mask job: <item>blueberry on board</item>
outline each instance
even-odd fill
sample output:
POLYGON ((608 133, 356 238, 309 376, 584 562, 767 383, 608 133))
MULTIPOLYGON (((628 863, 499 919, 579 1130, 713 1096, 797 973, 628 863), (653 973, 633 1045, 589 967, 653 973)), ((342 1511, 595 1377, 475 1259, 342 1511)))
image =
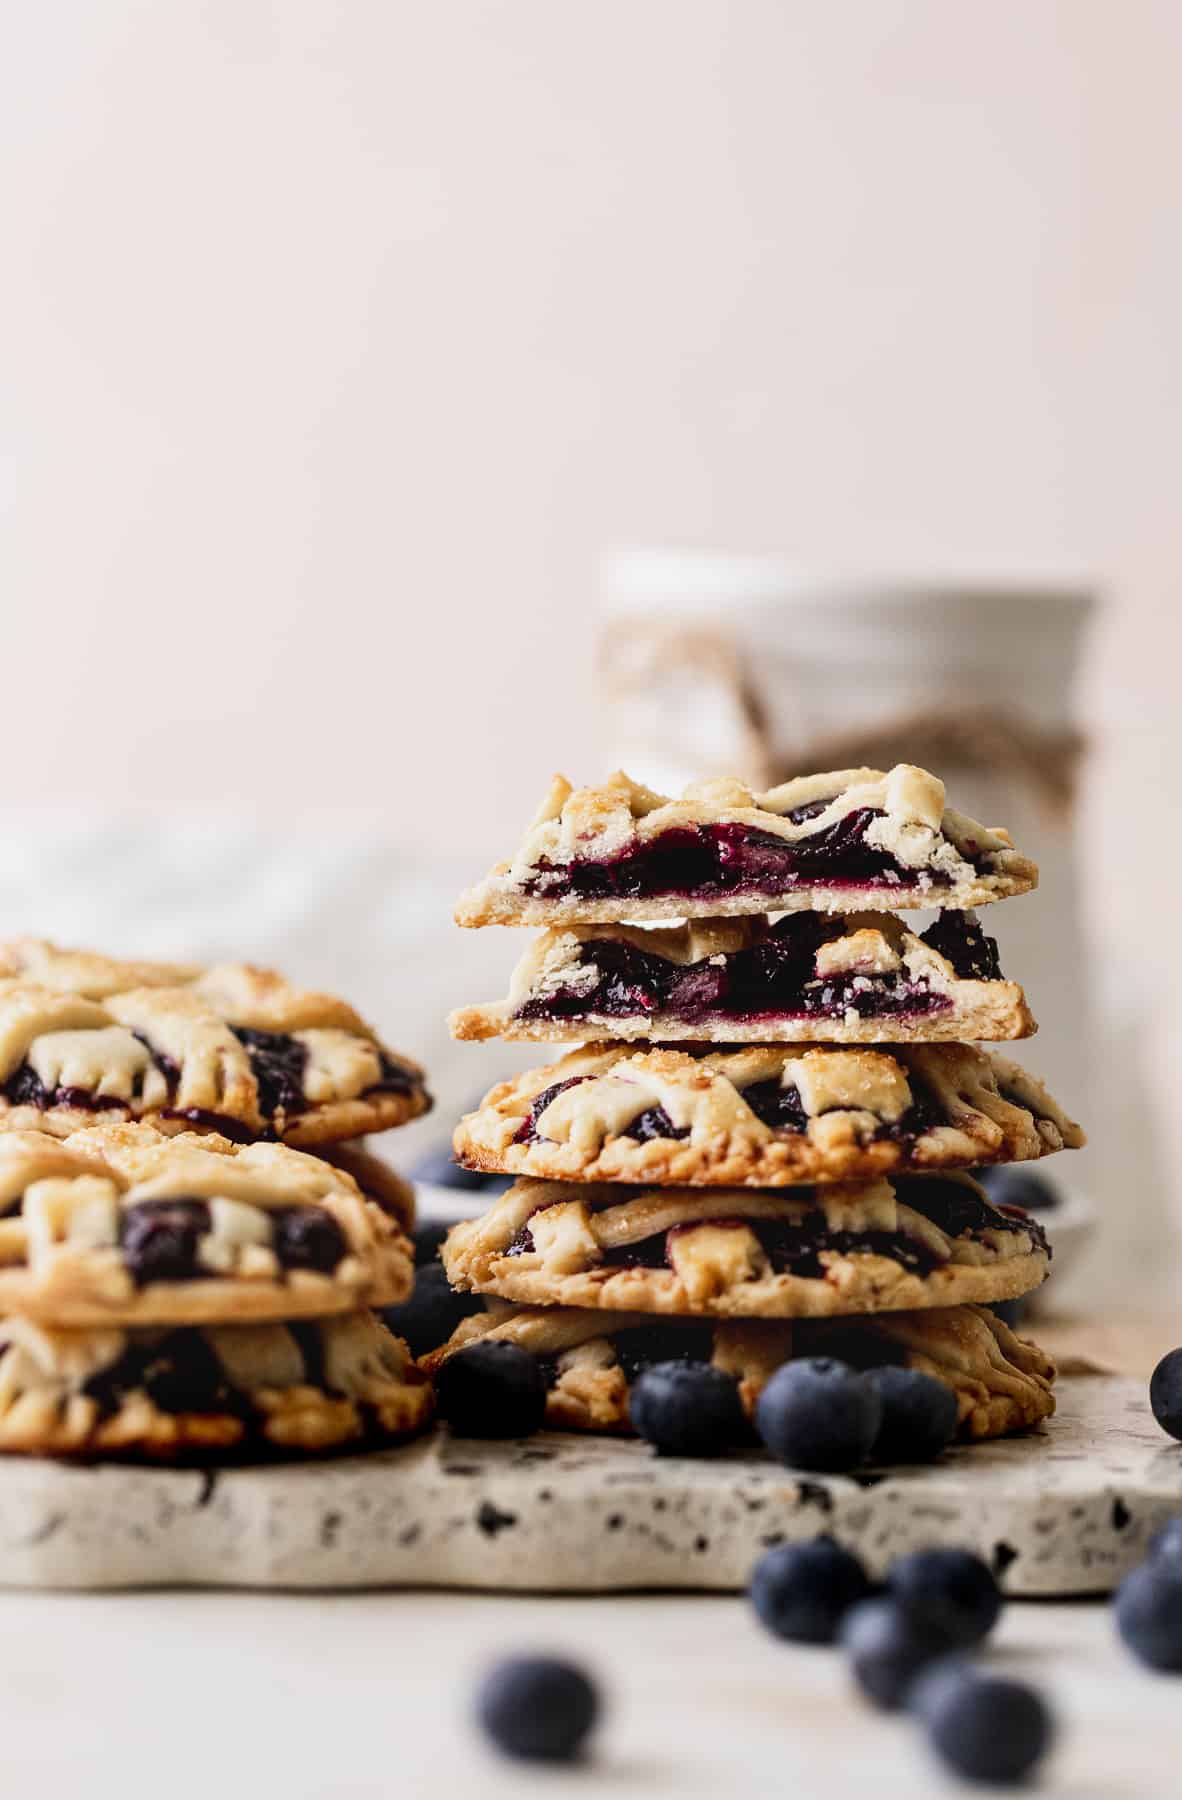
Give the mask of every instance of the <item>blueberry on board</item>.
POLYGON ((999 1165, 975 1170, 975 1177, 985 1189, 990 1200, 996 1205, 1014 1205, 1032 1213, 1053 1210, 1061 1204, 1061 1197, 1055 1186, 1044 1176, 1032 1170, 1012 1165, 999 1165))
POLYGON ((440 1368, 435 1381, 438 1410, 456 1435, 491 1439, 529 1436, 542 1426, 546 1404, 546 1383, 537 1359, 519 1346, 495 1338, 473 1343, 449 1357, 440 1368))
POLYGON ((483 1729, 499 1749, 509 1755, 530 1760, 569 1761, 578 1754, 600 1711, 596 1686, 582 1670, 567 1661, 541 1657, 514 1657, 497 1663, 484 1678, 477 1693, 477 1715, 483 1729))
POLYGON ((633 1385, 629 1399, 629 1413, 633 1429, 662 1453, 690 1456, 707 1456, 722 1453, 744 1441, 748 1427, 735 1377, 705 1362, 667 1361, 652 1365, 641 1373, 633 1385))
POLYGON ((877 1705, 887 1710, 902 1706, 921 1671, 942 1654, 944 1647, 923 1630, 920 1624, 892 1599, 879 1597, 861 1601, 846 1614, 838 1637, 859 1687, 877 1705))
POLYGON ((967 1648, 985 1639, 1000 1614, 1003 1601, 995 1579, 986 1562, 971 1552, 953 1548, 939 1548, 909 1553, 896 1559, 888 1573, 886 1585, 889 1595, 915 1622, 921 1632, 946 1651, 967 1648))
POLYGON ((1182 1514, 1170 1518, 1154 1535, 1150 1540, 1148 1548, 1148 1559, 1177 1565, 1182 1574, 1182 1514))
POLYGON ((930 1462, 940 1455, 955 1435, 960 1413, 954 1391, 941 1381, 921 1371, 892 1365, 869 1370, 866 1378, 877 1392, 882 1405, 882 1420, 870 1455, 877 1463, 930 1462))
POLYGON ((978 1674, 961 1663, 937 1664, 918 1679, 908 1702, 923 1724, 930 1745, 951 1769, 969 1781, 1010 1786, 1022 1783, 1049 1748, 1054 1734, 1053 1720, 1041 1695, 1025 1684, 1000 1677, 978 1674))
POLYGON ((831 1358, 816 1357, 787 1362, 772 1375, 756 1405, 756 1427, 766 1447, 787 1465, 809 1470, 838 1471, 855 1467, 867 1459, 881 1425, 882 1403, 874 1387, 847 1365, 831 1358))
POLYGON ((412 1291, 408 1299, 399 1305, 381 1309, 382 1320, 393 1333, 405 1340, 413 1357, 423 1356, 445 1344, 463 1319, 484 1309, 482 1300, 477 1296, 452 1290, 442 1263, 435 1262, 417 1270, 412 1291))
POLYGON ((1117 1628, 1127 1647, 1143 1662, 1155 1669, 1174 1672, 1182 1671, 1182 1571, 1164 1558, 1152 1557, 1132 1571, 1117 1589, 1114 1605, 1117 1628))
POLYGON ((792 1641, 824 1645, 834 1641, 846 1612, 870 1593, 870 1583, 859 1557, 823 1535, 809 1541, 776 1545, 765 1552, 754 1568, 749 1589, 751 1601, 761 1622, 775 1636, 792 1641))
POLYGON ((1176 1439, 1182 1439, 1182 1349, 1175 1349, 1166 1354, 1158 1363, 1152 1374, 1149 1392, 1151 1407, 1157 1421, 1164 1431, 1176 1439))

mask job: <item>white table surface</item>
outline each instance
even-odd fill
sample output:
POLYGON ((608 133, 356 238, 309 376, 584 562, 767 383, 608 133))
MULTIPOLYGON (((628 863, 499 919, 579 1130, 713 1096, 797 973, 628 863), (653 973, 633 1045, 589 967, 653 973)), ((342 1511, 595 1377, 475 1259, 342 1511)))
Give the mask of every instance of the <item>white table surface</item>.
MULTIPOLYGON (((267 1794, 294 1800, 402 1795, 515 1797, 568 1793, 582 1800, 671 1797, 905 1795, 911 1800, 963 1791, 933 1766, 910 1722, 876 1713, 855 1698, 837 1653, 784 1646, 765 1636, 744 1601, 724 1598, 505 1598, 434 1593, 315 1596, 161 1592, 110 1596, 2 1594, 4 1780, 9 1795, 149 1800, 267 1794), (490 1657, 538 1646, 568 1652, 600 1673, 609 1703, 594 1754, 579 1771, 541 1771, 501 1761, 478 1737, 469 1720, 472 1682, 490 1657)), ((1042 1685, 1061 1719, 1061 1743, 1039 1791, 1083 1800, 1176 1793, 1182 1756, 1182 1681, 1141 1671, 1115 1641, 1106 1605, 1080 1602, 1010 1604, 997 1630, 991 1664, 1042 1685)))

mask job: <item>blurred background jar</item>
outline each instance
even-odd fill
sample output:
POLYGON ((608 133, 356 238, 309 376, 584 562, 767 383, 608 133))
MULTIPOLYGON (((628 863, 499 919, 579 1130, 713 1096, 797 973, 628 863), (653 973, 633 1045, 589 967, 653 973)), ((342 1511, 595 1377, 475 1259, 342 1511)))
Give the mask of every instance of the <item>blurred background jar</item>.
MULTIPOLYGON (((1003 1048, 1037 1072, 1071 1113, 1093 1125, 1094 1020, 1080 894, 1076 790, 1085 743, 1076 712, 1077 681, 1096 600, 1094 584, 1071 574, 1033 579, 913 579, 808 572, 782 557, 640 548, 613 552, 603 560, 599 673, 600 714, 610 763, 664 792, 678 792, 687 782, 738 772, 757 789, 812 771, 913 762, 931 769, 945 781, 950 803, 988 825, 1001 824, 1041 869, 1037 896, 987 909, 986 928, 1000 941, 1003 971, 1026 986, 1041 1029, 1032 1041, 1003 1048)), ((1086 1151, 1047 1165, 1046 1174, 1073 1199, 1093 1185, 1093 1159, 1086 1151)))

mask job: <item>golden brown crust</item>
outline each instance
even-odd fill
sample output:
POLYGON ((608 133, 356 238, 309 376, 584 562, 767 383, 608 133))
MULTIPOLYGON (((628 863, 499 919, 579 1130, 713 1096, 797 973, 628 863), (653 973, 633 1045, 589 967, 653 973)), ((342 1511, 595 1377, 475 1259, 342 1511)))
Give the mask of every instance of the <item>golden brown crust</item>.
POLYGON ((815 1318, 994 1302, 1017 1297, 1040 1285, 1050 1270, 1045 1238, 1033 1220, 1000 1213, 966 1175, 936 1178, 840 1184, 805 1190, 627 1189, 520 1180, 480 1217, 454 1226, 440 1252, 451 1285, 524 1304, 727 1317, 815 1318), (790 1230, 799 1273, 776 1267, 759 1228, 790 1230), (980 1223, 965 1227, 960 1215, 970 1203, 980 1223))
POLYGON ((106 1125, 60 1140, 43 1133, 0 1133, 0 1309, 59 1326, 194 1324, 318 1317, 400 1302, 411 1287, 413 1251, 397 1224, 377 1203, 364 1197, 351 1175, 319 1159, 271 1143, 240 1146, 213 1135, 166 1137, 142 1125, 106 1125), (209 1220, 197 1247, 198 1275, 139 1283, 123 1242, 123 1221, 129 1207, 172 1200, 205 1202, 209 1220), (337 1226, 345 1252, 332 1271, 285 1266, 273 1247, 276 1215, 291 1208, 322 1210, 337 1226))
POLYGON ((0 1323, 0 1452, 80 1456, 136 1456, 166 1460, 208 1453, 318 1452, 368 1440, 401 1437, 424 1428, 433 1413, 433 1389, 406 1349, 371 1313, 365 1312, 304 1327, 315 1343, 315 1365, 309 1368, 304 1341, 282 1324, 173 1331, 51 1330, 17 1318, 0 1323), (171 1410, 159 1397, 192 1384, 191 1363, 220 1368, 224 1390, 203 1409, 171 1410))
POLYGON ((429 1109, 422 1068, 388 1051, 351 1006, 336 997, 296 989, 273 971, 238 963, 199 968, 121 962, 92 953, 63 950, 42 940, 22 939, 0 946, 0 1130, 44 1129, 63 1137, 100 1119, 145 1121, 163 1130, 224 1129, 235 1135, 272 1137, 300 1146, 327 1143, 399 1125, 429 1109), (299 1059, 297 1105, 271 1075, 273 1044, 258 1033, 278 1035, 289 1061, 299 1059))
POLYGON ((1007 1058, 960 1044, 856 1048, 772 1046, 693 1053, 686 1049, 648 1050, 600 1043, 497 1085, 454 1132, 455 1156, 468 1167, 553 1180, 719 1185, 786 1186, 808 1181, 870 1179, 883 1174, 959 1168, 1035 1158, 1084 1143, 1083 1135, 1036 1079, 1007 1058), (807 1122, 804 1131, 764 1124, 743 1096, 770 1083, 796 1091, 807 1122), (665 1136, 653 1126, 657 1107, 679 1135, 665 1136), (642 1141, 626 1134, 642 1116, 653 1134, 642 1141), (910 1131, 907 1118, 919 1096, 926 1110, 910 1131), (553 1098, 539 1111, 534 1103, 553 1088, 553 1098))
POLYGON ((689 921, 679 927, 579 926, 548 930, 535 939, 514 971, 505 1001, 457 1009, 449 1017, 449 1028, 456 1039, 482 1040, 499 1036, 511 1041, 586 1042, 588 1038, 676 1043, 688 1040, 734 1043, 815 1042, 819 1034, 839 1043, 916 1042, 1021 1039, 1037 1029, 1020 985, 1003 979, 961 979, 952 962, 898 919, 883 913, 847 913, 831 917, 831 934, 815 950, 809 987, 816 996, 836 980, 848 994, 845 1010, 835 1015, 794 1013, 786 996, 784 1013, 776 1013, 774 992, 756 1018, 729 1015, 724 1002, 713 1012, 679 1013, 675 1001, 656 1008, 638 1003, 633 1014, 596 1010, 594 998, 598 985, 597 946, 605 944, 639 952, 647 961, 663 964, 668 978, 691 972, 708 977, 736 957, 750 968, 750 951, 776 939, 767 919, 689 921), (917 995, 915 1011, 874 1012, 874 982, 906 982, 917 995), (564 1017, 536 1016, 552 996, 559 996, 564 1017), (867 996, 859 1010, 859 980, 867 996))
POLYGON ((861 768, 799 778, 765 793, 755 793, 735 779, 694 784, 678 801, 651 791, 618 771, 603 786, 574 790, 564 777, 556 776, 516 855, 460 898, 455 917, 463 926, 586 923, 726 916, 807 910, 846 912, 850 902, 849 886, 809 883, 786 894, 749 888, 742 894, 589 897, 545 893, 549 872, 575 860, 607 863, 665 833, 721 824, 741 825, 792 845, 825 831, 851 812, 867 809, 875 814, 865 842, 890 853, 915 882, 866 886, 866 898, 884 910, 895 911, 941 905, 962 910, 1028 891, 1037 885, 1038 868, 1014 850, 1006 833, 989 829, 946 806, 943 783, 923 769, 900 764, 888 772, 861 768), (791 818, 792 812, 815 805, 820 809, 809 818, 791 818))
MULTIPOLYGON (((943 1382, 957 1396, 960 1437, 977 1440, 1031 1428, 1054 1413, 1054 1364, 1034 1342, 1020 1338, 984 1308, 961 1307, 871 1317, 858 1322, 860 1366, 874 1366, 876 1341, 881 1344, 881 1361, 917 1369, 943 1382)), ((511 1342, 539 1357, 554 1374, 547 1393, 546 1425, 551 1429, 615 1433, 630 1432, 629 1401, 632 1384, 617 1352, 636 1332, 651 1332, 655 1321, 643 1312, 605 1316, 596 1309, 517 1307, 494 1301, 489 1311, 466 1318, 445 1344, 419 1362, 432 1378, 454 1352, 483 1339, 511 1342)), ((762 1320, 710 1321, 670 1320, 674 1337, 707 1324, 712 1364, 735 1376, 749 1417, 771 1373, 795 1355, 833 1355, 843 1360, 849 1328, 839 1320, 802 1327, 794 1322, 762 1320)), ((672 1341, 653 1358, 679 1354, 672 1341)))

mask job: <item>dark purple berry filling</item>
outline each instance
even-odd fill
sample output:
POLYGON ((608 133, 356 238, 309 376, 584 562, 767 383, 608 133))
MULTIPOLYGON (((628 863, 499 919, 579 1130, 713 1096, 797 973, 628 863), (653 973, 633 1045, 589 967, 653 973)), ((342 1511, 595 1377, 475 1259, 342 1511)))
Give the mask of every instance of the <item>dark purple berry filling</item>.
MULTIPOLYGON (((948 1010, 952 1001, 904 972, 873 974, 850 973, 819 979, 814 971, 818 949, 841 934, 840 924, 817 913, 800 913, 778 920, 756 945, 684 967, 630 943, 610 938, 585 940, 581 964, 598 969, 594 988, 576 985, 524 1002, 516 1016, 523 1020, 581 1019, 591 1015, 620 1019, 666 1012, 692 1023, 720 1017, 730 1020, 841 1018, 851 1007, 864 1017, 916 1017, 948 1010)), ((921 937, 950 961, 961 978, 1000 979, 996 943, 958 913, 944 913, 921 937)))
POLYGON ((276 1033, 241 1027, 231 1027, 246 1050, 257 1085, 260 1110, 270 1118, 280 1111, 290 1114, 303 1111, 307 1104, 303 1086, 308 1054, 306 1046, 288 1033, 276 1033))
POLYGON ((513 1140, 518 1143, 530 1143, 538 1138, 537 1122, 541 1115, 560 1093, 589 1077, 573 1077, 566 1080, 550 1085, 535 1097, 513 1140))
POLYGON ((172 1281, 205 1278, 210 1273, 198 1264, 199 1241, 210 1230, 210 1211, 206 1201, 177 1199, 170 1201, 145 1201, 127 1208, 121 1218, 121 1242, 127 1267, 138 1287, 157 1280, 172 1281))
MULTIPOLYGON (((611 859, 539 865, 539 873, 526 884, 527 892, 550 900, 573 896, 590 900, 676 895, 700 900, 751 893, 779 895, 810 883, 857 889, 913 887, 920 881, 920 872, 903 867, 890 853, 865 843, 866 830, 881 813, 867 807, 850 812, 830 826, 795 843, 736 821, 668 829, 646 843, 636 842, 611 859)), ((826 803, 816 801, 788 816, 799 822, 822 812, 826 803)), ((929 883, 939 885, 939 878, 928 873, 929 883)))
POLYGON ((242 1414, 245 1410, 242 1398, 229 1384, 217 1358, 200 1331, 181 1328, 150 1345, 134 1340, 117 1362, 88 1379, 82 1391, 109 1411, 115 1411, 129 1394, 142 1391, 163 1411, 171 1414, 192 1413, 242 1414))
POLYGON ((335 1219, 323 1208, 310 1206, 284 1209, 275 1215, 273 1249, 284 1269, 305 1269, 328 1273, 335 1269, 347 1254, 347 1244, 343 1231, 335 1219))
MULTIPOLYGON (((199 1262, 200 1241, 211 1229, 210 1207, 204 1200, 184 1199, 145 1201, 126 1208, 122 1215, 120 1241, 128 1270, 139 1287, 154 1281, 181 1281, 207 1279, 213 1273, 199 1262)), ((347 1243, 339 1224, 324 1209, 313 1207, 286 1207, 271 1210, 272 1249, 284 1270, 303 1269, 331 1272, 347 1254, 347 1243)))
POLYGON ((675 1127, 664 1108, 658 1105, 647 1109, 635 1118, 622 1134, 641 1143, 657 1139, 684 1140, 690 1136, 690 1127, 675 1127))

